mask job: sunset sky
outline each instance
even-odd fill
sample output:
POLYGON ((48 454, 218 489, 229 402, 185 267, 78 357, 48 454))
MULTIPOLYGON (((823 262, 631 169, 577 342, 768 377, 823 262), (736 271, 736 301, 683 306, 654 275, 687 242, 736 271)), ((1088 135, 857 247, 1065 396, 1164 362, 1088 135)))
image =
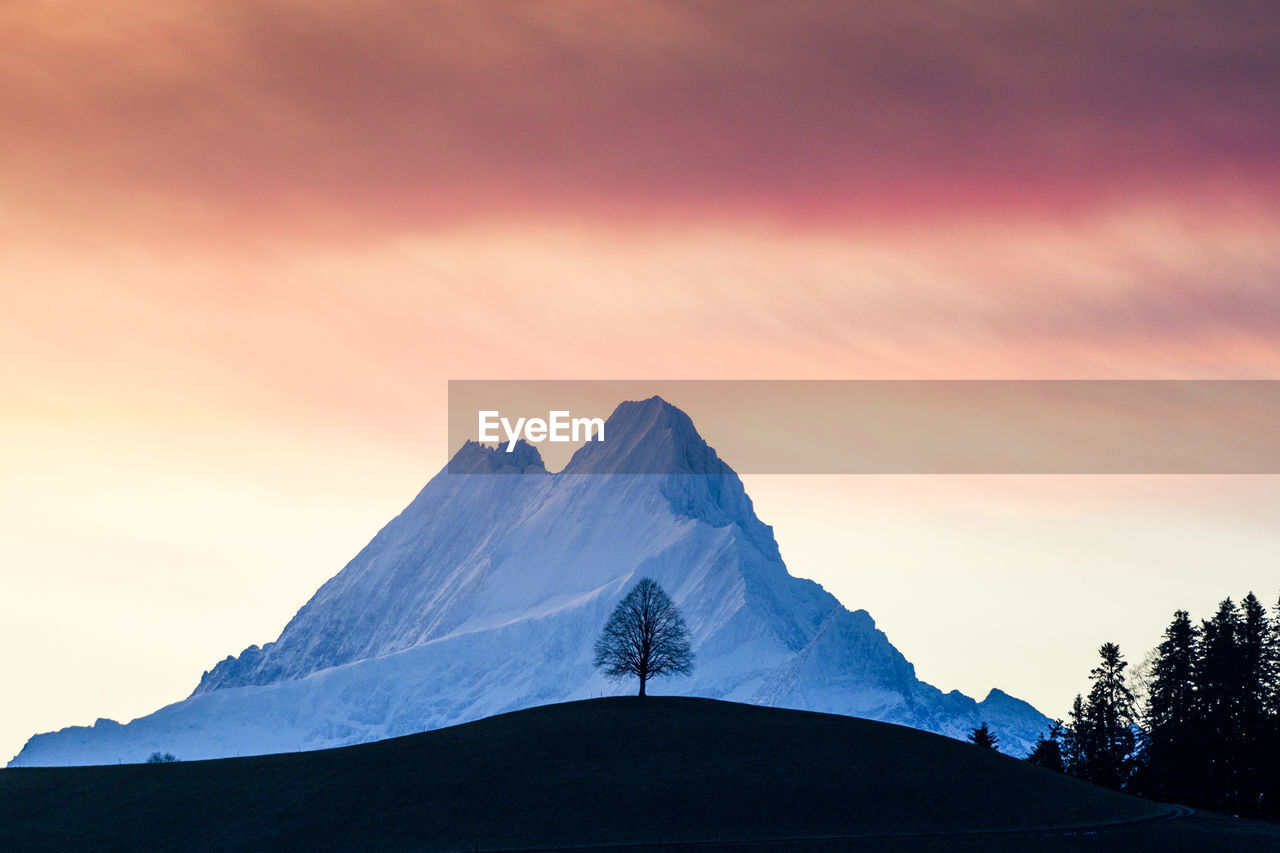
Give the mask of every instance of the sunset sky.
MULTIPOLYGON (((740 378, 1280 378, 1280 7, 1273 2, 1017 2, 395 2, 18 0, 0 5, 0 684, 0 760, 16 753, 28 735, 104 717, 127 720, 185 696, 216 660, 267 640, 447 461, 447 379, 740 378)), ((1280 478, 745 477, 793 573, 820 581, 852 608, 866 607, 927 682, 979 695, 995 684, 1058 717, 1086 683, 1097 645, 1115 639, 1136 663, 1178 606, 1202 617, 1220 598, 1254 589, 1270 605, 1280 592, 1280 478)))

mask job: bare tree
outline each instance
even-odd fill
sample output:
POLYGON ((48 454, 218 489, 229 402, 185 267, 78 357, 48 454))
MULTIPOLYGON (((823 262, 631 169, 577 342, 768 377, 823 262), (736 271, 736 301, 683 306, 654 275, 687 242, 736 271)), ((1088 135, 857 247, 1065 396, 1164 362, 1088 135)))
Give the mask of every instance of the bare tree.
POLYGON ((634 675, 639 678, 639 696, 646 696, 646 682, 651 678, 671 674, 688 674, 692 671, 693 659, 687 628, 676 606, 658 583, 647 577, 641 579, 615 608, 595 645, 595 667, 603 668, 606 675, 615 680, 634 675))

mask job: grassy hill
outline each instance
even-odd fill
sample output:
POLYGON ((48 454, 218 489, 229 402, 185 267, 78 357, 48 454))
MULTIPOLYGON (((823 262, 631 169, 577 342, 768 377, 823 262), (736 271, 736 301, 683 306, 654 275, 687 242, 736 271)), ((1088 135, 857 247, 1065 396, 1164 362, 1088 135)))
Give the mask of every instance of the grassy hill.
POLYGON ((159 765, 0 770, 0 850, 294 851, 455 851, 583 846, 636 849, 847 849, 854 838, 858 849, 955 850, 1180 850, 1280 846, 1280 827, 1200 814, 1115 794, 977 747, 903 727, 844 717, 694 699, 625 697, 545 706, 428 733, 336 750, 159 765))

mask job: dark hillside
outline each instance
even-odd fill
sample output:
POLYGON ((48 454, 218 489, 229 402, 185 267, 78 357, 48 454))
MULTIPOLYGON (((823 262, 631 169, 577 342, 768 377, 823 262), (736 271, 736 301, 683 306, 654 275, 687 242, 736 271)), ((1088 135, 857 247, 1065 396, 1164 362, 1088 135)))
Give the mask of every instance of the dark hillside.
POLYGON ((858 849, 1199 849, 1228 842, 1280 850, 1280 828, 1200 815, 1115 794, 974 746, 915 730, 852 718, 694 699, 616 698, 539 707, 434 732, 335 750, 161 765, 0 770, 0 850, 343 851, 411 851, 631 845, 725 849, 730 847, 840 849, 859 838, 858 849))

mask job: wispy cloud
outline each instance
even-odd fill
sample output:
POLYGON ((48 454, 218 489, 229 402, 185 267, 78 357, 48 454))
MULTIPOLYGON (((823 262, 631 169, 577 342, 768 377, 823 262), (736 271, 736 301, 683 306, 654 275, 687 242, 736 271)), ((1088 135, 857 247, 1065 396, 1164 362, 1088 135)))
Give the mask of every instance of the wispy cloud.
POLYGON ((0 102, 7 124, 0 141, 0 180, 10 201, 61 215, 73 212, 155 224, 159 212, 208 227, 287 230, 316 217, 338 218, 350 227, 399 227, 494 215, 752 215, 886 219, 948 211, 1011 209, 1043 212, 1138 193, 1158 197, 1215 187, 1275 199, 1280 116, 1274 95, 1280 15, 1271 3, 1171 2, 1156 10, 1137 3, 888 4, 869 2, 654 2, 599 5, 581 2, 298 3, 182 1, 168 4, 15 3, 0 12, 0 102))

